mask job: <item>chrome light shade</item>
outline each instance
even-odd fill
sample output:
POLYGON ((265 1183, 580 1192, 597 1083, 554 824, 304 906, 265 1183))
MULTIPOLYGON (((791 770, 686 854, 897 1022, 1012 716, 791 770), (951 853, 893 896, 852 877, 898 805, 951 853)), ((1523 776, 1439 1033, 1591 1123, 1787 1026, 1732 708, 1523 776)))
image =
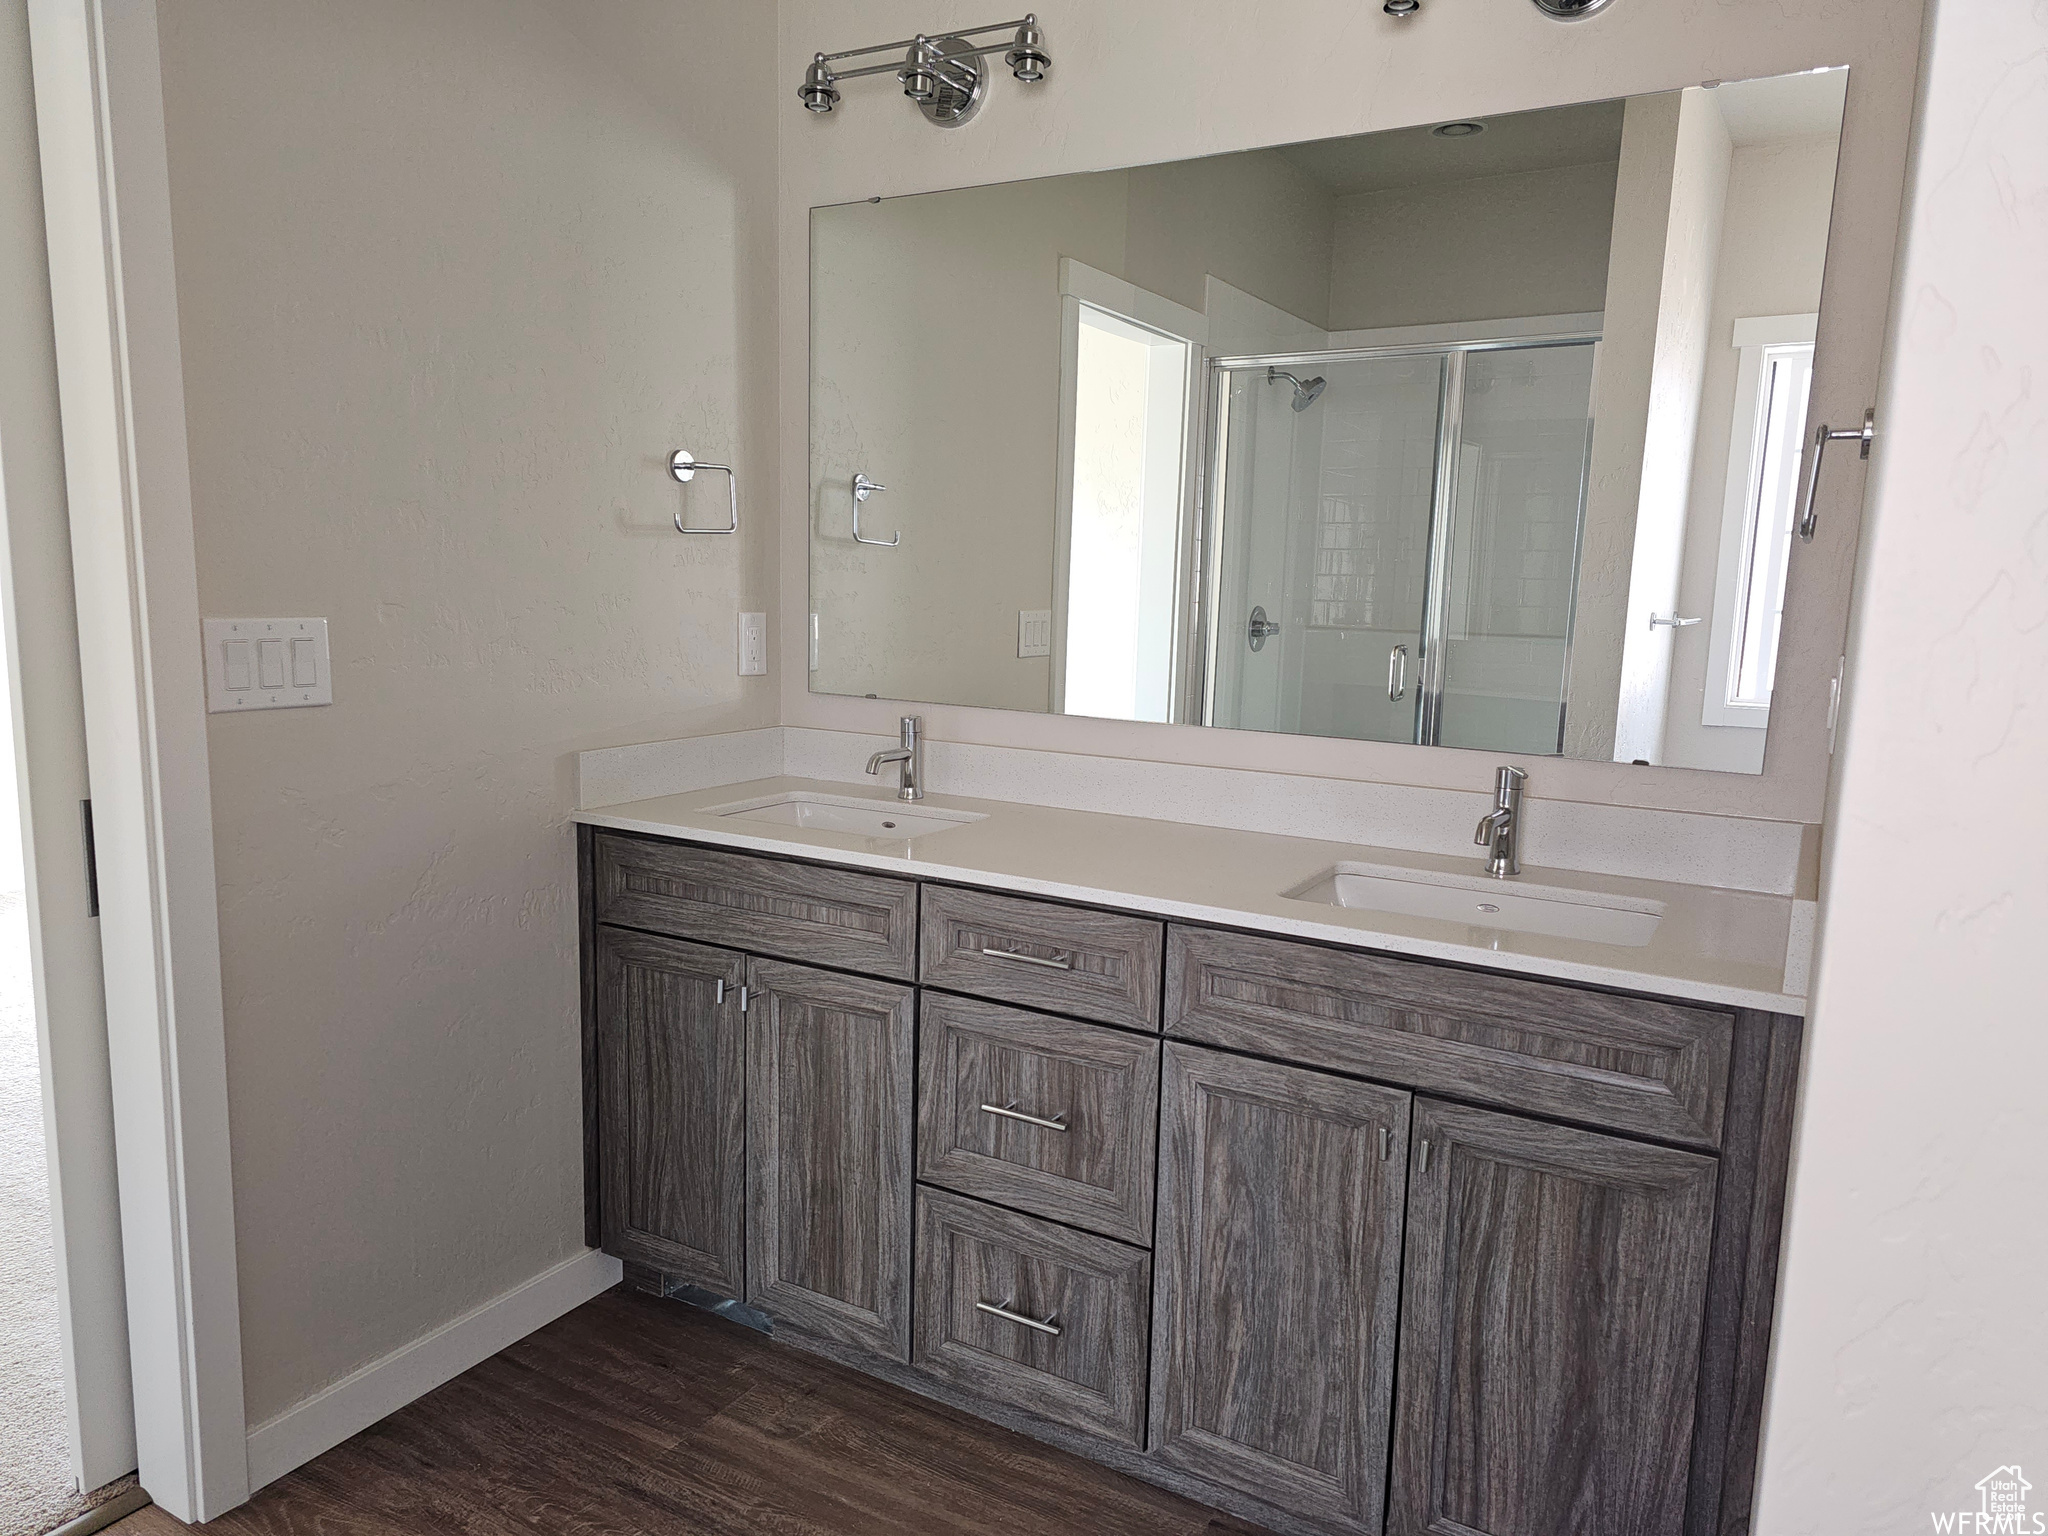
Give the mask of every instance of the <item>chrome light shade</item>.
POLYGON ((1576 20, 1588 17, 1604 9, 1611 0, 1532 0, 1538 9, 1546 15, 1558 20, 1576 20))
POLYGON ((1405 18, 1417 14, 1420 9, 1420 0, 1384 0, 1383 9, 1386 15, 1405 18))
POLYGON ((821 114, 831 112, 841 98, 836 86, 834 77, 822 53, 817 55, 807 70, 798 94, 800 100, 808 111, 821 114))
POLYGON ((922 106, 934 101, 939 94, 940 82, 936 69, 937 54, 929 38, 920 35, 912 43, 898 78, 906 97, 922 106))
POLYGON ((1018 28, 1013 45, 1005 55, 1005 61, 1013 71, 1014 78, 1021 82, 1034 83, 1043 79, 1050 66, 1049 54, 1045 53, 1043 35, 1035 20, 1035 15, 1028 13, 1018 28))

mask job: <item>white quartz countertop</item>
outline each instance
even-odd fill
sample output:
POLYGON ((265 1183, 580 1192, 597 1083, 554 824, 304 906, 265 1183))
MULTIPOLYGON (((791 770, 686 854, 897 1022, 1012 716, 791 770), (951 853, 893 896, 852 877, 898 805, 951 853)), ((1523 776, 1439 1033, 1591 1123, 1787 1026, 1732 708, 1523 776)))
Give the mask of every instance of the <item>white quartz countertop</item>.
MULTIPOLYGON (((1701 1002, 1804 1015, 1805 998, 1786 991, 1794 901, 1788 897, 1524 866, 1522 882, 1600 892, 1663 903, 1663 918, 1648 945, 1630 947, 1485 929, 1460 922, 1324 905, 1283 895, 1342 862, 1360 862, 1434 873, 1482 874, 1481 849, 1470 860, 1169 821, 939 795, 905 807, 890 792, 780 776, 573 812, 584 824, 1098 905, 1701 1002), (711 809, 790 792, 870 800, 880 808, 978 812, 986 818, 905 842, 710 815, 711 809)), ((1804 955, 1792 959, 1803 976, 1804 955)))

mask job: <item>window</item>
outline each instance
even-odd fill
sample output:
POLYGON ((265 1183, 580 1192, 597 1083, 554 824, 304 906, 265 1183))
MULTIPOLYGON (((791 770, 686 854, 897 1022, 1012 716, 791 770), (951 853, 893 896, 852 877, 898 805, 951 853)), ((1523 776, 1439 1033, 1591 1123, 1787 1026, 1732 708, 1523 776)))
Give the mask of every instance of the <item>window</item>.
POLYGON ((1812 316, 1785 316, 1737 322, 1736 337, 1741 353, 1732 428, 1728 484, 1702 720, 1705 725, 1766 728, 1772 695, 1792 537, 1803 460, 1804 432, 1812 374, 1812 316))

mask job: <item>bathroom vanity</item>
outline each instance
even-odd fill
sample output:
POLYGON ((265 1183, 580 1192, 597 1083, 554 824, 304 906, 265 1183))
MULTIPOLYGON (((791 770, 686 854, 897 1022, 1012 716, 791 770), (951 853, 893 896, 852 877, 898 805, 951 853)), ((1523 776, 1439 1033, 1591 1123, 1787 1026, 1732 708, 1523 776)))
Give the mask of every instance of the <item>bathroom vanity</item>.
POLYGON ((1801 1028, 1794 1006, 1672 959, 1696 939, 1742 927, 1741 904, 1698 913, 1636 899, 1667 932, 1635 947, 1484 931, 1330 905, 1341 868, 1306 882, 1327 844, 1073 812, 962 801, 916 808, 780 782, 580 814, 589 1234, 644 1288, 714 1306, 809 1349, 1285 1532, 1529 1532, 1624 1536, 1747 1529, 1801 1028), (1171 847, 1211 874, 1163 900, 1140 873, 1169 867, 1171 847), (863 816, 920 822, 901 845, 849 831, 863 816), (1231 884, 1291 894, 1228 907, 1231 884))

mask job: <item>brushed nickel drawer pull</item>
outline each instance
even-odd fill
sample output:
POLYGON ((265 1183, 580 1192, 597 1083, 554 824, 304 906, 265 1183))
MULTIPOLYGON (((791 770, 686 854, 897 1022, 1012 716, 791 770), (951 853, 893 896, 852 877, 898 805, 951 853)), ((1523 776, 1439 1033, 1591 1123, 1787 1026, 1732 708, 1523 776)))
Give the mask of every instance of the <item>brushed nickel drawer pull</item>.
POLYGON ((1010 1309, 1010 1300, 1006 1299, 1005 1303, 999 1305, 981 1301, 975 1303, 976 1309, 1022 1326, 1056 1337, 1062 1333, 1061 1327, 1049 1319, 1043 1321, 1035 1319, 1010 1309))
POLYGON ((1073 965, 1070 955, 1050 959, 1028 955, 1014 951, 984 946, 979 952, 985 957, 1071 972, 1073 965))
POLYGON ((1070 1129, 1064 1121, 1064 1111, 1050 1120, 1019 1111, 1014 1100, 1004 1107, 985 1102, 978 1106, 981 1112, 1027 1123, 1039 1127, 1063 1133, 1070 1129))

